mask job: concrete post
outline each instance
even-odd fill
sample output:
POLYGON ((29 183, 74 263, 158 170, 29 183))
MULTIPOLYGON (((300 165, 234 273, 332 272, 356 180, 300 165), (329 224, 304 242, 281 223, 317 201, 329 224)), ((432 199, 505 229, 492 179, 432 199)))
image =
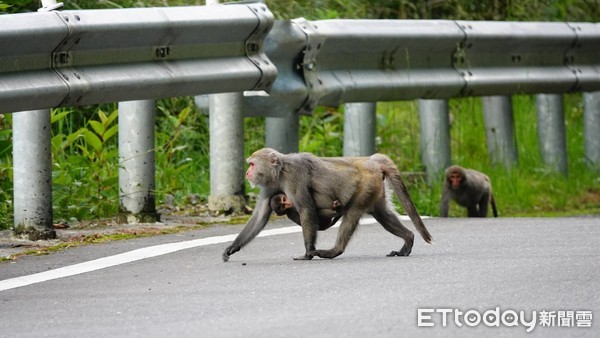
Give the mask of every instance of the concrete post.
POLYGON ((510 96, 487 96, 482 98, 488 150, 493 164, 503 164, 507 169, 518 164, 518 153, 514 130, 514 118, 512 106, 512 101, 510 96))
POLYGON ((299 117, 297 114, 293 114, 288 117, 266 117, 266 146, 285 154, 289 153, 298 152, 299 146, 299 117))
POLYGON ((20 236, 27 236, 30 240, 49 239, 56 238, 56 233, 53 227, 52 196, 52 171, 51 148, 51 130, 50 109, 36 110, 13 113, 13 134, 14 202, 14 234, 20 236))
POLYGON ((568 171, 566 141, 566 130, 564 120, 563 99, 561 94, 539 94, 536 98, 537 113, 538 119, 538 135, 541 155, 543 162, 557 172, 567 175, 568 171))
MULTIPOLYGON (((14 234, 18 236, 26 236, 32 240, 56 238, 56 233, 53 227, 52 198, 51 132, 50 109, 43 109, 13 113, 13 166, 14 174, 13 187, 14 209, 14 234)), ((41 12, 53 11, 62 7, 64 3, 58 3, 54 0, 42 0, 42 7, 37 10, 41 12)))
POLYGON ((600 92, 583 93, 584 103, 584 114, 583 118, 584 140, 584 149, 585 159, 588 166, 596 171, 600 171, 600 92))
POLYGON ((242 93, 210 94, 209 103, 210 155, 210 180, 211 194, 209 198, 209 209, 214 211, 231 212, 240 212, 245 208, 244 187, 245 170, 244 151, 243 97, 242 93))
POLYGON ((435 99, 419 99, 418 104, 420 127, 420 140, 423 164, 426 168, 428 184, 436 183, 439 176, 451 163, 450 135, 449 126, 449 122, 448 101, 435 99))
MULTIPOLYGON (((227 212, 239 212, 243 210, 246 204, 244 196, 244 132, 242 103, 243 93, 223 93, 209 96, 210 160, 210 180, 211 194, 209 198, 209 209, 213 211, 227 212)), ((206 0, 207 6, 220 4, 220 0, 206 0)))
POLYGON ((119 107, 118 122, 119 172, 119 223, 150 223, 158 221, 160 218, 156 210, 155 199, 155 103, 151 100, 120 102, 119 107))
POLYGON ((376 121, 376 102, 368 102, 366 103, 348 103, 344 105, 344 133, 343 156, 369 156, 375 153, 376 121))

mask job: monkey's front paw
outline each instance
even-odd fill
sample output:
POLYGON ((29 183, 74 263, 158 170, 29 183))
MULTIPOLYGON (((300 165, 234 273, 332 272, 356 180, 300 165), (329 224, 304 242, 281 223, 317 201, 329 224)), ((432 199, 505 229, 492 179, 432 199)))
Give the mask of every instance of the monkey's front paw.
POLYGON ((224 252, 222 256, 223 261, 226 262, 229 260, 230 256, 240 250, 240 247, 235 247, 232 245, 228 247, 227 247, 224 252))

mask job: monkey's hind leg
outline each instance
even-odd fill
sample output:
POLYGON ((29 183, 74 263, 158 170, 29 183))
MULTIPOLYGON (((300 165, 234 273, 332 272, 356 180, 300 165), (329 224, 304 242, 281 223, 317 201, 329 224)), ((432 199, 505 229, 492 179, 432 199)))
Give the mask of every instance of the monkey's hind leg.
POLYGON ((404 240, 404 246, 398 251, 392 251, 386 256, 410 256, 414 242, 414 233, 411 231, 402 224, 394 212, 389 209, 385 200, 381 200, 375 207, 375 209, 372 214, 375 219, 388 231, 404 240))
POLYGON ((331 259, 337 257, 343 253, 359 222, 362 211, 361 213, 351 214, 347 214, 343 216, 342 223, 339 228, 335 244, 333 248, 328 250, 317 250, 314 252, 314 256, 331 259))
POLYGON ((481 217, 480 214, 477 203, 473 205, 467 207, 467 211, 468 217, 472 218, 481 217))

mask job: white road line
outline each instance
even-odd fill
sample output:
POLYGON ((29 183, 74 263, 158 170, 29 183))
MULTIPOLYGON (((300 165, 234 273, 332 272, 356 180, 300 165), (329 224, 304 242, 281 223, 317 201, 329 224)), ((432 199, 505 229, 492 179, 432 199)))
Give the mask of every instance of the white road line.
MULTIPOLYGON (((72 276, 132 262, 144 259, 163 255, 186 249, 215 244, 230 242, 236 238, 237 234, 218 236, 199 239, 189 241, 165 244, 147 247, 111 256, 101 258, 56 269, 34 274, 4 280, 0 280, 0 291, 8 290, 20 287, 52 280, 60 278, 72 276)), ((256 237, 263 237, 301 232, 301 227, 297 226, 286 227, 264 230, 256 237)), ((360 224, 367 224, 377 222, 372 218, 368 217, 361 219, 360 224)), ((334 227, 338 227, 340 223, 339 221, 334 227)), ((401 219, 408 219, 403 215, 401 219)))
POLYGON ((0 291, 6 290, 60 278, 66 277, 102 269, 139 260, 167 254, 186 249, 202 246, 233 241, 237 235, 234 234, 230 235, 220 236, 198 239, 189 241, 165 244, 147 247, 111 256, 101 258, 56 269, 34 274, 0 281, 0 291))

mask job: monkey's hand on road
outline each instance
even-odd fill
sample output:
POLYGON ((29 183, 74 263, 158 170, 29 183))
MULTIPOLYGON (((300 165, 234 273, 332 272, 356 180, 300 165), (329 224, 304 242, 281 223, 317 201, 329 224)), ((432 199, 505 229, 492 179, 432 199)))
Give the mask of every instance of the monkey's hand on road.
POLYGON ((226 262, 229 260, 230 256, 231 255, 240 250, 240 247, 235 247, 232 245, 230 245, 230 246, 226 248, 222 256, 223 261, 226 262))

